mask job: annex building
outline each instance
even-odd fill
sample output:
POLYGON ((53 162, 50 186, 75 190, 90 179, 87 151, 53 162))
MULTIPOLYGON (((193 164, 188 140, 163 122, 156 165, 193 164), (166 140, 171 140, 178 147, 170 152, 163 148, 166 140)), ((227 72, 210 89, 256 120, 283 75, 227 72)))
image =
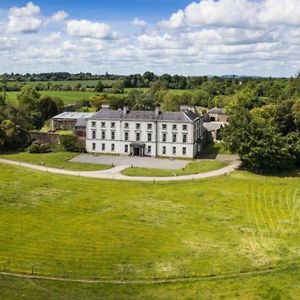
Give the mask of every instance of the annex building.
POLYGON ((186 107, 178 112, 161 112, 158 106, 154 111, 131 111, 126 107, 120 110, 112 110, 105 107, 90 117, 86 121, 86 148, 88 152, 94 153, 125 154, 135 156, 149 156, 182 157, 192 158, 200 153, 203 137, 203 118, 198 116, 194 111, 186 107))

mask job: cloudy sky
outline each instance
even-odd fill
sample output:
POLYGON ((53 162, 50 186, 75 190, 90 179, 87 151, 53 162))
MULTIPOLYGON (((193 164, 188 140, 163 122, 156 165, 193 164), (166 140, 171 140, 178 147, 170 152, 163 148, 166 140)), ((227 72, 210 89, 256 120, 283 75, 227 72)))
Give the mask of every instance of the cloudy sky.
POLYGON ((166 73, 189 75, 222 75, 227 74, 273 76, 294 76, 300 69, 300 0, 198 0, 194 2, 185 0, 84 0, 53 0, 49 1, 37 0, 32 2, 17 0, 0 0, 0 72, 37 72, 60 71, 102 73, 106 72, 122 74, 142 73, 148 70, 161 74, 166 73))

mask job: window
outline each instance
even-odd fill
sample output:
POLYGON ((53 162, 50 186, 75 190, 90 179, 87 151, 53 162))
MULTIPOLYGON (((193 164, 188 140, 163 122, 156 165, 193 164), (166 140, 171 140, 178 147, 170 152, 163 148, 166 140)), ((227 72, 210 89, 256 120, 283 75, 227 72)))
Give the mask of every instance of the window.
POLYGON ((92 121, 92 127, 96 127, 96 122, 94 121, 92 121))
POLYGON ((124 128, 128 129, 129 127, 129 123, 125 123, 124 126, 124 128))
POLYGON ((148 133, 148 142, 151 142, 152 140, 152 134, 150 133, 148 133))
POLYGON ((152 129, 152 124, 147 124, 147 129, 150 130, 152 129))
POLYGON ((136 141, 140 141, 140 133, 138 131, 136 134, 136 141))
POLYGON ((140 123, 136 123, 136 129, 140 129, 140 123))
POLYGON ((104 139, 106 138, 105 131, 102 131, 101 134, 101 138, 104 139))
POLYGON ((185 155, 186 155, 186 147, 183 147, 182 150, 182 154, 185 155))
POLYGON ((176 147, 173 147, 172 152, 174 156, 176 153, 176 147))
POLYGON ((115 144, 111 144, 111 151, 115 151, 115 144))
POLYGON ((175 124, 172 125, 172 130, 177 130, 177 125, 175 124))
POLYGON ((177 141, 177 135, 175 134, 173 134, 172 139, 173 143, 176 143, 177 141))
POLYGON ((165 130, 167 129, 167 124, 162 124, 162 129, 165 130))
POLYGON ((94 129, 92 132, 92 138, 95 139, 96 139, 96 131, 94 129))
POLYGON ((149 154, 150 154, 152 149, 151 150, 151 146, 148 146, 148 150, 147 148, 149 154))
POLYGON ((125 153, 128 153, 128 145, 125 145, 125 150, 124 148, 125 153))
POLYGON ((186 143, 187 141, 187 135, 185 134, 183 134, 183 143, 186 143))
POLYGON ((162 148, 162 154, 166 154, 166 147, 164 145, 162 148))
POLYGON ((96 143, 92 143, 92 150, 96 150, 96 143))
POLYGON ((167 138, 167 134, 165 133, 163 133, 162 136, 162 141, 165 142, 166 142, 167 138))
POLYGON ((105 128, 105 122, 101 122, 101 127, 104 128, 105 128))
POLYGON ((127 132, 125 132, 125 141, 128 141, 129 139, 129 133, 127 132))
POLYGON ((115 132, 113 130, 111 133, 111 140, 115 140, 115 132))
POLYGON ((102 143, 102 151, 105 151, 105 145, 106 144, 102 143))
POLYGON ((111 128, 115 128, 115 122, 112 122, 111 124, 111 128))
POLYGON ((182 128, 184 131, 187 130, 187 125, 185 123, 182 128))

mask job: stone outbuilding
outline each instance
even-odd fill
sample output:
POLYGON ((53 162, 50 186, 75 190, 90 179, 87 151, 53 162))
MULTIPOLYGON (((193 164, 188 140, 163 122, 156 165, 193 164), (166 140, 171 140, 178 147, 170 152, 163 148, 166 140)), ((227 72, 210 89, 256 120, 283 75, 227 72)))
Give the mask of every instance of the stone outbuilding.
POLYGON ((208 116, 209 114, 210 121, 215 122, 228 122, 228 117, 224 109, 222 108, 214 107, 208 111, 208 116))

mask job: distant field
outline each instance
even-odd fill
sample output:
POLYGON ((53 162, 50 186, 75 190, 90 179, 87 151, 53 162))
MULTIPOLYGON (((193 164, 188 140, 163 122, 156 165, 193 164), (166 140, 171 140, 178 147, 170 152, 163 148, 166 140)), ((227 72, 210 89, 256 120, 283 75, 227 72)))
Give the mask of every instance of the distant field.
MULTIPOLYGON (((73 104, 82 100, 83 100, 100 93, 90 92, 70 91, 40 91, 39 93, 43 95, 48 95, 53 97, 57 97, 61 98, 64 102, 65 105, 73 104)), ((19 92, 9 92, 7 93, 8 97, 8 100, 12 103, 16 103, 16 97, 19 92)))
MULTIPOLYGON (((43 95, 47 95, 61 98, 64 102, 65 105, 68 105, 73 104, 82 100, 88 99, 90 97, 99 94, 105 94, 103 93, 90 92, 72 91, 54 91, 48 90, 46 91, 39 91, 39 93, 43 95)), ((17 95, 20 92, 7 92, 8 101, 11 103, 16 103, 16 99, 17 95)), ((192 92, 194 91, 180 90, 170 90, 171 93, 178 94, 182 94, 185 92, 192 92)), ((125 95, 123 94, 109 94, 107 95, 112 95, 117 97, 121 97, 125 95)), ((136 90, 146 91, 149 89, 147 88, 139 88, 136 90)), ((132 89, 125 89, 125 93, 126 93, 132 89)))
MULTIPOLYGON (((82 84, 81 85, 86 87, 89 86, 94 86, 97 84, 98 80, 71 80, 69 81, 44 81, 26 82, 9 82, 8 85, 17 84, 26 84, 30 85, 35 86, 39 84, 42 84, 47 85, 45 84, 50 83, 53 85, 57 84, 58 85, 67 85, 74 86, 78 84, 82 84)), ((115 80, 101 80, 103 84, 104 85, 111 86, 114 81, 115 80)))

